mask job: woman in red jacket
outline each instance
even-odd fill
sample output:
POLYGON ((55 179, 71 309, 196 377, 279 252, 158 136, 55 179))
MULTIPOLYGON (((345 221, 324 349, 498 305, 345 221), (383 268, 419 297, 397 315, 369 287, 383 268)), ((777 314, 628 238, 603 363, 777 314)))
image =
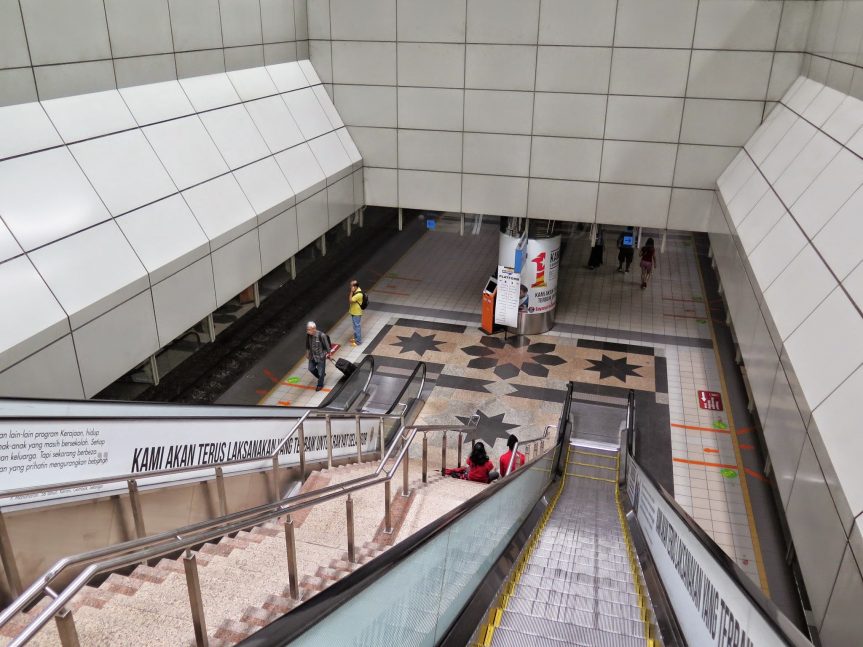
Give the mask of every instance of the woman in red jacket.
POLYGON ((476 442, 473 446, 471 453, 467 460, 467 464, 468 470, 465 479, 483 483, 489 483, 499 477, 498 472, 494 471, 494 466, 487 454, 483 442, 476 442))

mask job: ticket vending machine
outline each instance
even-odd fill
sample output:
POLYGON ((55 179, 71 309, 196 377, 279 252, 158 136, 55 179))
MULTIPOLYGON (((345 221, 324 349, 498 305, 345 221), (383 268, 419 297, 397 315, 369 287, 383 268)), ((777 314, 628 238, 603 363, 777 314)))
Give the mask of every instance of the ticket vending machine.
POLYGON ((490 276, 488 281, 483 291, 482 298, 482 307, 481 330, 489 334, 493 334, 494 330, 495 306, 495 302, 497 290, 497 280, 495 276, 490 276))

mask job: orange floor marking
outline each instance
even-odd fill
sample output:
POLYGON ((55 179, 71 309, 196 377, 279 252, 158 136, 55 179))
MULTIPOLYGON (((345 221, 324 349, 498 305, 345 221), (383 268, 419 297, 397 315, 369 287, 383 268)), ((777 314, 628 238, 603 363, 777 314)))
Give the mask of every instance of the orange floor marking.
POLYGON ((749 468, 744 468, 744 470, 748 475, 753 477, 764 482, 769 482, 768 479, 761 474, 749 468))
POLYGON ((740 449, 749 450, 753 450, 754 448, 754 446, 749 444, 741 444, 739 445, 740 449))
POLYGON ((726 429, 726 430, 711 428, 696 426, 686 425, 675 423, 671 423, 672 427, 690 430, 695 430, 708 432, 715 433, 721 433, 728 434, 731 432, 726 429))
POLYGON ((736 464, 725 464, 702 461, 688 459, 678 458, 671 459, 675 462, 696 465, 712 467, 725 468, 737 470, 738 468, 736 464))
POLYGON ((744 435, 753 431, 753 428, 749 427, 740 427, 742 428, 738 428, 736 432, 738 436, 743 435, 744 435))
POLYGON ((268 369, 263 369, 263 374, 275 384, 279 383, 279 378, 268 369))
POLYGON ((280 406, 291 406, 291 402, 289 401, 278 401, 277 405, 278 404, 280 406))
POLYGON ((709 453, 718 454, 720 450, 711 448, 705 448, 704 451, 705 453, 709 453))
MULTIPOLYGON (((308 385, 294 384, 286 382, 281 382, 282 385, 291 387, 304 389, 309 390, 315 390, 317 386, 308 385)), ((332 390, 329 388, 323 388, 322 391, 325 392, 329 392, 332 390)))
POLYGON ((255 392, 259 395, 265 396, 269 394, 269 391, 264 389, 256 389, 255 392))

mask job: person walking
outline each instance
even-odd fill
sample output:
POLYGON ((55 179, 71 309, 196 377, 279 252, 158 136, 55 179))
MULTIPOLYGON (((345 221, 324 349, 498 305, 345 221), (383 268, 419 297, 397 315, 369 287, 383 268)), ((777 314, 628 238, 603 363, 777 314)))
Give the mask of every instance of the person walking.
POLYGON ((625 231, 618 236, 617 245, 619 250, 618 259, 619 264, 617 271, 623 273, 624 271, 628 273, 634 257, 635 245, 635 236, 633 227, 627 227, 625 231))
POLYGON ((640 250, 641 284, 641 289, 646 289, 649 280, 653 271, 657 266, 657 255, 653 238, 648 238, 644 247, 640 250))
POLYGON ((356 346, 362 343, 362 328, 363 302, 363 291, 356 280, 352 280, 350 284, 349 303, 349 314, 352 320, 354 337, 351 340, 351 345, 356 346))
MULTIPOLYGON (((507 471, 510 463, 513 459, 513 451, 519 439, 511 433, 507 441, 508 452, 504 453, 499 459, 500 467, 500 474, 502 477, 507 475, 507 471)), ((513 472, 517 469, 525 464, 526 460, 526 456, 521 452, 517 452, 516 460, 512 467, 513 472)))
POLYGON ((327 357, 331 351, 331 347, 328 336, 322 332, 318 331, 315 322, 311 321, 307 323, 306 330, 307 334, 306 341, 307 356, 309 361, 308 366, 309 371, 317 380, 316 391, 321 391, 323 387, 325 378, 326 361, 327 357))
POLYGON ((599 227, 596 234, 595 242, 591 250, 587 267, 590 271, 595 269, 603 264, 604 248, 604 242, 603 231, 601 227, 599 227))

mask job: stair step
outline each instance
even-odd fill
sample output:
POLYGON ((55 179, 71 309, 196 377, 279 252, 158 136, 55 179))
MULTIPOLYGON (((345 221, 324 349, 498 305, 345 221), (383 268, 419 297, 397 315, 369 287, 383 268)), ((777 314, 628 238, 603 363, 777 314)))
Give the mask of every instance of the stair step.
POLYGON ((130 596, 134 595, 144 583, 144 580, 136 579, 114 573, 112 573, 100 587, 104 591, 130 596))
POLYGON ((226 641, 232 644, 242 641, 260 628, 259 626, 248 624, 242 621, 224 620, 214 633, 214 638, 226 641))
POLYGON ((262 627, 266 626, 282 615, 282 613, 257 607, 247 607, 241 616, 240 621, 258 627, 262 627))

